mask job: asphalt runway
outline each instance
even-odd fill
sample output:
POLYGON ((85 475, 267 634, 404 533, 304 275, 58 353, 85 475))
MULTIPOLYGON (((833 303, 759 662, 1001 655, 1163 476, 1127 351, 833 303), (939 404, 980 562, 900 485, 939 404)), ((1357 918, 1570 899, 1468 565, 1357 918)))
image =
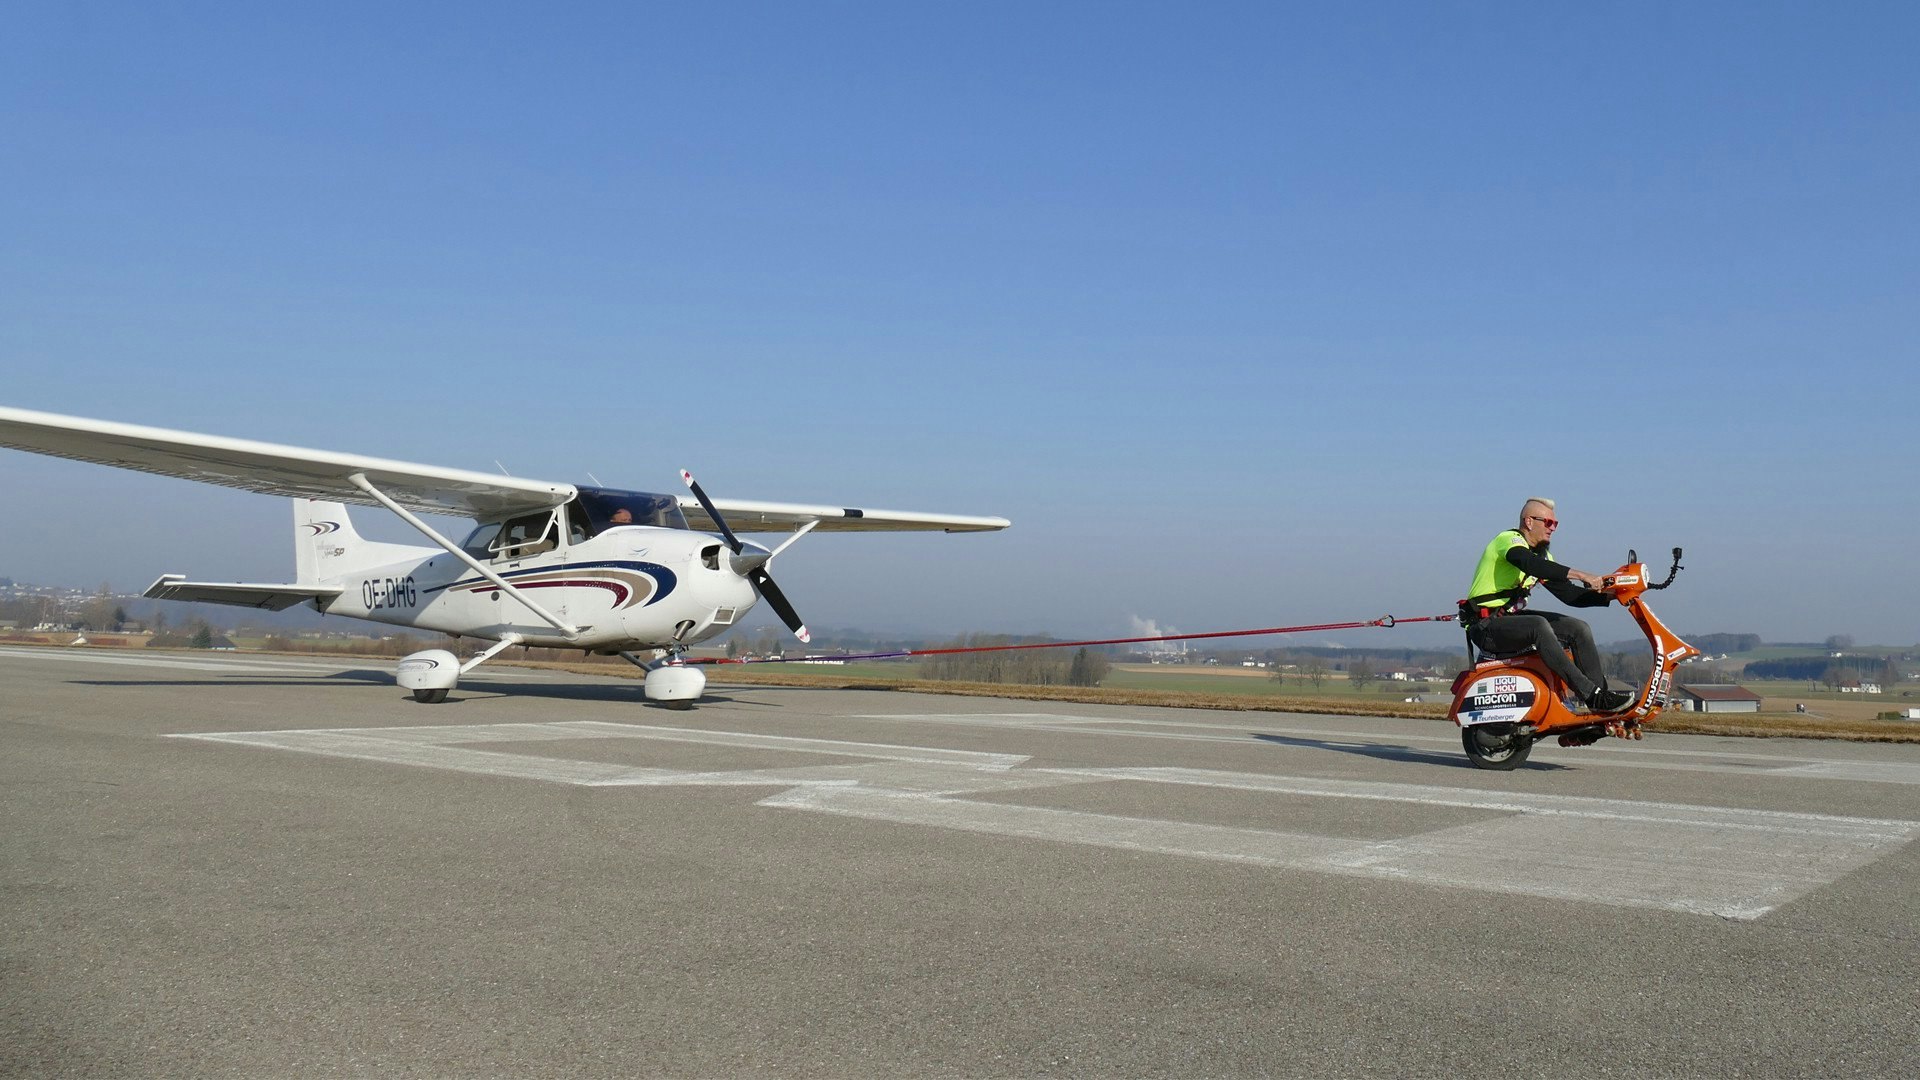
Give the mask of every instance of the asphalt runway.
POLYGON ((1543 746, 1513 774, 1469 768, 1451 726, 1428 721, 1123 707, 715 684, 693 712, 644 705, 639 682, 487 666, 439 706, 416 705, 390 682, 391 665, 258 656, 0 648, 0 791, 5 813, 0 1071, 8 1075, 1341 1076, 1920 1076, 1920 746, 1671 736, 1578 749, 1543 746))

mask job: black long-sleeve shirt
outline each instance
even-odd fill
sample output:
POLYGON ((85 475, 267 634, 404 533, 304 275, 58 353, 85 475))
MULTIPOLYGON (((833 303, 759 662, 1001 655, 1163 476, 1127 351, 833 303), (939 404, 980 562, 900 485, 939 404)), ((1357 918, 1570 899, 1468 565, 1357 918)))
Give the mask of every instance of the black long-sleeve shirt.
POLYGON ((1543 543, 1537 549, 1518 544, 1506 550, 1505 557, 1509 563, 1540 582, 1557 599, 1571 607, 1604 607, 1612 601, 1608 594, 1588 589, 1570 579, 1568 568, 1546 557, 1547 544, 1543 543))

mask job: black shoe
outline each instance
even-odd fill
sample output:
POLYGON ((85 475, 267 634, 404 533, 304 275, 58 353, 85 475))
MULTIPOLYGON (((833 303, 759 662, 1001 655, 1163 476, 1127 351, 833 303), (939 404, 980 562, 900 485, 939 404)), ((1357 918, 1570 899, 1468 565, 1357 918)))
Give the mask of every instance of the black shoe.
POLYGON ((1634 696, 1622 691, 1607 689, 1600 689, 1587 698, 1586 704, 1591 712, 1599 714, 1615 713, 1622 710, 1632 703, 1634 696))

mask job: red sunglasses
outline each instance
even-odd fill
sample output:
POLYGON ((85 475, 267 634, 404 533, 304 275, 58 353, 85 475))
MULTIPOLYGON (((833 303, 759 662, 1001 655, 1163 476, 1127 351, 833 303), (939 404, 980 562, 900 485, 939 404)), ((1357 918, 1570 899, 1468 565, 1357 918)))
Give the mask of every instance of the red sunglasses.
POLYGON ((1532 515, 1528 515, 1531 519, 1541 522, 1547 529, 1552 530, 1557 529, 1559 523, 1556 519, 1532 515))

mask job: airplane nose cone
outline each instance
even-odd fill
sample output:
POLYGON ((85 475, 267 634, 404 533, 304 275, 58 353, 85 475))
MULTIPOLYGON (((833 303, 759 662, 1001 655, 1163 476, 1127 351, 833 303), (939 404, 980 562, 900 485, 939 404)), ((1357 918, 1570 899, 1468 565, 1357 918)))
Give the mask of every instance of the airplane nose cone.
POLYGON ((745 577, 764 566, 771 556, 771 552, 766 548, 750 542, 744 542, 741 552, 729 556, 729 564, 734 573, 745 577))

